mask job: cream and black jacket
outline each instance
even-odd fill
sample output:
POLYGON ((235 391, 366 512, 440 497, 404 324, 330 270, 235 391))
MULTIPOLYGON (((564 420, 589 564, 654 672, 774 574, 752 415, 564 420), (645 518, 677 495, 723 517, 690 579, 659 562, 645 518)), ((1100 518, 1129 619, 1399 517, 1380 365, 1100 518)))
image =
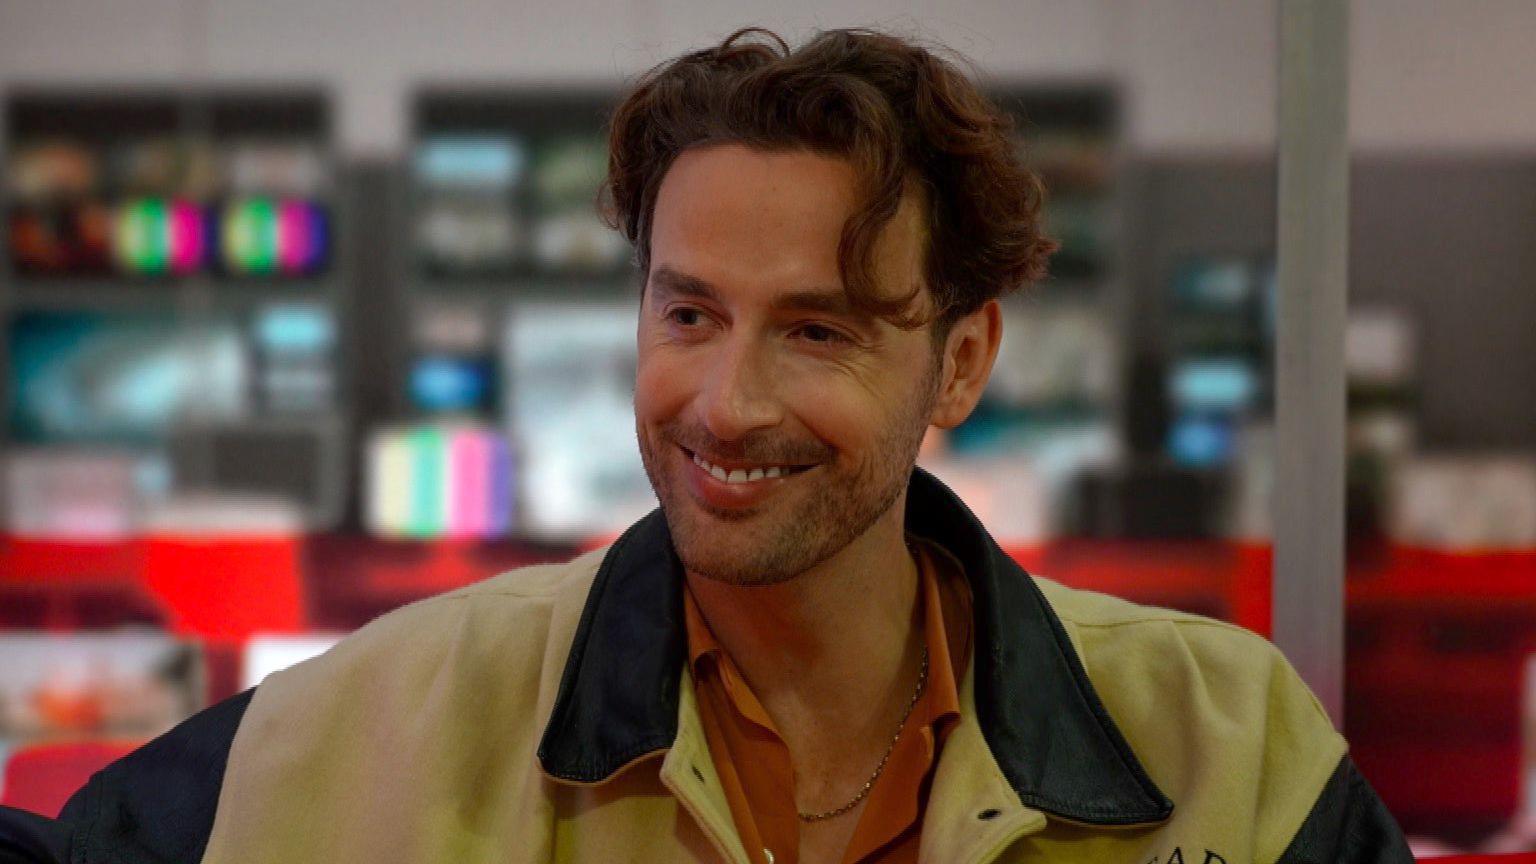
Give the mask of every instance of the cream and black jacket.
MULTIPOLYGON (((209 708, 95 775, 53 820, 0 810, 0 861, 250 863, 746 862, 702 731, 687 668, 680 567, 659 509, 635 524, 614 543, 564 563, 523 568, 384 614, 322 656, 271 676, 259 686, 209 708)), ((906 529, 941 544, 963 564, 973 594, 975 647, 960 686, 962 714, 939 755, 921 828, 921 860, 935 864, 998 862, 1115 862, 1119 864, 1218 864, 1412 861, 1396 825, 1347 757, 1343 739, 1282 655, 1264 639, 1227 624, 1066 588, 1022 571, 951 491, 922 469, 914 469, 908 496, 906 529)))

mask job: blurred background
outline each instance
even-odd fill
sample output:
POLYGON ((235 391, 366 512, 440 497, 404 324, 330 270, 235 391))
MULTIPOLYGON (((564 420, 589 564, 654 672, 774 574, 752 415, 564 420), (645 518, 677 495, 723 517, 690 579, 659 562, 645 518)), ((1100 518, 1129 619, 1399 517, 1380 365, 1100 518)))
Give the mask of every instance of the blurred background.
MULTIPOLYGON (((633 439, 635 273, 626 244, 598 222, 591 203, 606 164, 603 124, 627 77, 751 23, 800 41, 816 28, 870 25, 941 43, 970 57, 989 91, 1019 119, 1017 144, 1047 181, 1049 229, 1064 242, 1047 282, 1006 301, 1005 339, 986 398, 965 425, 927 439, 920 462, 952 486, 1022 565, 1056 580, 1270 631, 1274 441, 1277 11, 1274 1, 956 2, 935 13, 895 0, 687 4, 657 0, 557 3, 174 0, 0 0, 0 448, 0 801, 49 813, 104 762, 396 606, 509 569, 602 545, 655 506, 633 439)), ((1355 0, 1351 14, 1347 478, 1347 538, 1345 726, 1357 762, 1422 851, 1536 848, 1536 250, 1536 7, 1522 0, 1355 0)))

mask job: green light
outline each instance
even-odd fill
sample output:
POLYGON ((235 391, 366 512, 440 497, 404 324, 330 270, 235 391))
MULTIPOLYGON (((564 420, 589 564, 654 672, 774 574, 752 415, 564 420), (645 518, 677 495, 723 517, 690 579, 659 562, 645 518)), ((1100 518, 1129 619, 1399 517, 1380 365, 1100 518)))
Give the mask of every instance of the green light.
POLYGON ((228 210, 221 244, 226 260, 235 270, 262 273, 274 270, 277 262, 278 231, 276 209, 271 199, 253 198, 231 205, 228 210))
POLYGON ((169 263, 170 225, 167 205, 163 199, 147 198, 130 201, 122 207, 117 220, 115 242, 118 259, 124 268, 135 273, 159 273, 165 271, 169 263))
POLYGON ((447 452, 446 439, 442 431, 433 427, 421 427, 409 433, 412 463, 412 501, 407 533, 419 537, 437 537, 445 533, 447 508, 445 489, 447 452))

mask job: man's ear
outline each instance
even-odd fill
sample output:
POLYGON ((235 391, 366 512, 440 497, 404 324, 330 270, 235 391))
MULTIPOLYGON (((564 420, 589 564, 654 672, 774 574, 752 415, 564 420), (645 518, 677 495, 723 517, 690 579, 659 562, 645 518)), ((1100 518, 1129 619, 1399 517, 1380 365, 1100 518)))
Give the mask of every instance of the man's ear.
POLYGON ((983 393, 999 349, 1002 333, 1002 320, 999 300, 991 299, 974 312, 958 320, 948 334, 943 351, 943 366, 940 386, 930 424, 946 429, 956 427, 971 414, 983 393))

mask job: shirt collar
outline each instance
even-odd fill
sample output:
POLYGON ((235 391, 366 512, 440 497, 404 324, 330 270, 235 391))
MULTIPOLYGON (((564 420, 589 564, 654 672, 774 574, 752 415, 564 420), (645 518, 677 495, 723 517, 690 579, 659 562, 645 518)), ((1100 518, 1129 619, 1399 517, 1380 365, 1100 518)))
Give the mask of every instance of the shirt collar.
MULTIPOLYGON (((964 670, 955 668, 955 663, 966 661, 965 647, 969 638, 969 596, 964 584, 949 585, 948 578, 963 580, 961 566, 950 555, 923 538, 908 534, 907 539, 917 556, 924 639, 929 651, 929 678, 920 707, 926 716, 925 724, 931 725, 960 712, 957 678, 964 670), (941 597, 941 589, 949 596, 941 597)), ((720 658, 725 652, 712 632, 685 580, 684 591, 684 616, 688 650, 688 663, 696 678, 707 673, 703 666, 707 658, 720 658)))
MULTIPOLYGON (((905 515, 906 531, 931 540, 955 557, 969 580, 973 607, 972 655, 977 723, 1003 775, 1025 805, 1077 822, 1100 825, 1130 825, 1165 821, 1174 806, 1146 773, 1097 696, 1064 629, 1030 575, 1008 556, 955 494, 924 469, 915 466, 910 482, 905 515)), ((542 769, 551 777, 576 782, 601 782, 643 755, 668 748, 677 734, 678 671, 688 658, 682 570, 659 507, 626 530, 607 552, 590 589, 538 753, 542 769)))

